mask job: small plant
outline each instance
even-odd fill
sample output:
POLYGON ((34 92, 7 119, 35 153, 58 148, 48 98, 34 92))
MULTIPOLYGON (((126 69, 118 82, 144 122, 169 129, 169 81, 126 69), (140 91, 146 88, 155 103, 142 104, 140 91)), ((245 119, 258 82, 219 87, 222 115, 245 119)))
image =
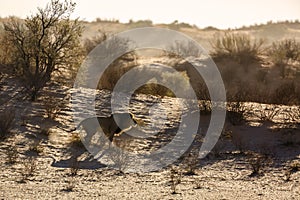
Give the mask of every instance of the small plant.
POLYGON ((31 176, 33 176, 37 169, 37 161, 35 157, 31 156, 32 157, 25 158, 22 162, 23 168, 21 172, 22 176, 22 182, 24 182, 31 176))
POLYGON ((17 157, 18 159, 18 153, 17 149, 15 145, 11 146, 9 146, 6 151, 7 161, 8 164, 12 164, 16 163, 17 157))
POLYGON ((3 111, 0 114, 0 140, 2 140, 6 138, 10 132, 11 129, 14 123, 15 119, 15 111, 12 109, 7 109, 3 111))
POLYGON ((170 170, 170 179, 171 193, 173 194, 177 194, 176 188, 181 182, 182 177, 182 173, 177 169, 174 167, 173 166, 170 170))

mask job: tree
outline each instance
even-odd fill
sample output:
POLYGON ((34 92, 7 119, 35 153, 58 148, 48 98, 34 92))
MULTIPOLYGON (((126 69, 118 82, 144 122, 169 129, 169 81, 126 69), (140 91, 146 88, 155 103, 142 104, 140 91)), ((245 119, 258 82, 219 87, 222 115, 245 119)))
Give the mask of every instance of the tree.
POLYGON ((67 68, 78 64, 78 59, 82 53, 80 43, 80 39, 83 29, 78 20, 71 20, 70 16, 74 9, 76 4, 70 1, 66 0, 63 3, 58 0, 52 0, 44 9, 38 8, 38 13, 26 18, 25 21, 20 21, 13 17, 10 18, 8 22, 4 24, 5 36, 12 46, 13 64, 18 75, 22 77, 24 85, 27 89, 32 101, 36 100, 39 92, 51 79, 54 71, 62 71, 67 68))

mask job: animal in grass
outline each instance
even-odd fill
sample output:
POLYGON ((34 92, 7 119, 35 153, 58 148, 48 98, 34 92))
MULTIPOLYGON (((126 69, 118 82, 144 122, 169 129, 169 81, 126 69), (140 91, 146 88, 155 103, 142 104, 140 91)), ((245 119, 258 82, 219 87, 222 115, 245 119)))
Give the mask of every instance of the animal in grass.
POLYGON ((86 133, 86 135, 83 139, 87 142, 91 141, 93 136, 97 131, 101 126, 101 128, 108 139, 112 142, 115 135, 119 135, 137 125, 137 122, 133 114, 129 112, 130 113, 115 113, 111 115, 108 117, 95 117, 87 118, 81 121, 76 128, 73 129, 66 132, 72 132, 79 129, 82 127, 86 133))

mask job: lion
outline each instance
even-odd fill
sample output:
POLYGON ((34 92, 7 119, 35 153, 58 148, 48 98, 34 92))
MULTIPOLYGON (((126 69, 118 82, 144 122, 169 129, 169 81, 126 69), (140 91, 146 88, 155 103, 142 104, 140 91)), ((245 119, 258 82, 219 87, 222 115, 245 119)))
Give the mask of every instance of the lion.
POLYGON ((81 126, 86 133, 86 137, 85 135, 84 139, 86 142, 90 142, 93 136, 101 126, 103 132, 108 138, 110 142, 112 142, 115 135, 119 136, 124 132, 131 129, 132 127, 136 127, 137 123, 137 121, 132 113, 128 112, 130 113, 117 113, 113 114, 108 117, 95 117, 87 118, 81 121, 78 125, 78 126, 73 129, 69 130, 67 130, 63 129, 68 132, 73 132, 80 129, 81 126))

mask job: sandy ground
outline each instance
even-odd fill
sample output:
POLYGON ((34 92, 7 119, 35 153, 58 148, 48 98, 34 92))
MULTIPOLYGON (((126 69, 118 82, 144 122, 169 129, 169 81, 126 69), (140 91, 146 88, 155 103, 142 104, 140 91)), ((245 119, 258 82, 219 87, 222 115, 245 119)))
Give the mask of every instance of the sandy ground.
MULTIPOLYGON (((97 162, 85 159, 87 155, 82 146, 70 145, 71 134, 64 131, 56 126, 63 126, 69 128, 73 126, 69 105, 60 111, 54 119, 45 119, 45 106, 42 100, 32 103, 18 98, 8 104, 13 105, 17 113, 15 127, 11 130, 12 135, 0 144, 0 199, 7 199, 300 199, 300 167, 291 171, 290 166, 294 163, 300 162, 300 135, 299 122, 282 121, 276 122, 261 122, 256 117, 249 118, 248 122, 235 126, 226 121, 224 135, 211 154, 202 160, 196 160, 194 176, 185 174, 187 168, 184 162, 174 164, 176 173, 172 173, 170 167, 156 172, 140 173, 121 173, 97 162), (266 155, 266 160, 261 160, 262 166, 259 174, 253 174, 250 162, 257 154, 266 155), (172 174, 180 180, 173 195, 171 176, 172 174), (81 161, 78 165, 72 163, 72 157, 75 153, 82 156, 81 161), (9 152, 16 152, 16 162, 12 164, 8 163, 9 152), (287 174, 290 170, 291 174, 287 181, 287 174)), ((165 134, 158 135, 156 140, 135 141, 135 149, 142 151, 157 149, 157 143, 168 142, 168 133, 172 133, 178 119, 176 109, 178 107, 176 99, 167 98, 159 101, 166 110, 155 110, 157 122, 164 113, 168 113, 169 123, 165 124, 165 134)), ((133 112, 141 119, 148 123, 149 119, 144 111, 150 105, 159 100, 154 97, 137 96, 133 103, 133 112)), ((55 85, 45 89, 55 94, 55 98, 62 99, 65 95, 74 92, 66 87, 59 87, 55 85)), ((11 96, 18 92, 18 85, 12 84, 1 92, 2 97, 11 96)), ((208 125, 203 122, 201 131, 208 125)), ((100 92, 103 98, 108 96, 100 92)), ((11 83, 8 78, 7 83, 11 83)))

